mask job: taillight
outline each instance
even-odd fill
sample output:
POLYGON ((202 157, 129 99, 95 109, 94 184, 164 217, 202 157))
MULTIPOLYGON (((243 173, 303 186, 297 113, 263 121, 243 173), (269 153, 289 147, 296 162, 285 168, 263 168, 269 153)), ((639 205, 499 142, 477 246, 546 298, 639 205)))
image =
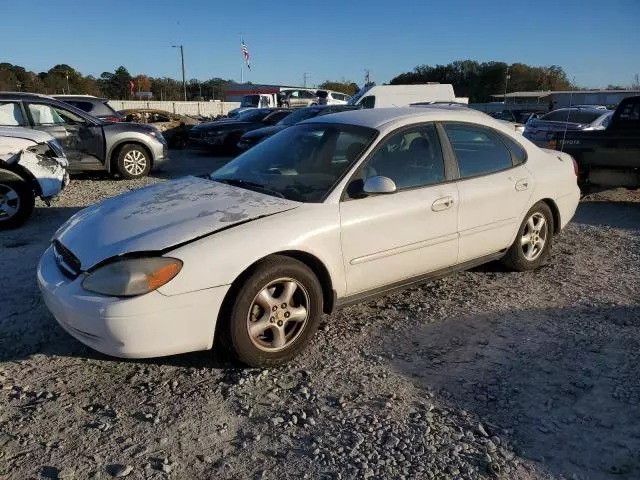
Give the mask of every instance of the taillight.
POLYGON ((105 117, 105 120, 111 122, 120 122, 122 121, 121 117, 117 116, 109 116, 105 117))
POLYGON ((579 169, 578 164, 574 158, 572 157, 571 157, 573 164, 574 168, 574 172, 577 177, 579 174, 579 169))

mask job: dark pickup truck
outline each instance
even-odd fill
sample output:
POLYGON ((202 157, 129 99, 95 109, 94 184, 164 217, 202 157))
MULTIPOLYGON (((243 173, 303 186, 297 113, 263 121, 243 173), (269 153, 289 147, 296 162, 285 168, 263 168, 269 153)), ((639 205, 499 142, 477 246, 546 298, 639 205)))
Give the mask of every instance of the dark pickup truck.
POLYGON ((596 189, 603 189, 615 187, 640 188, 640 95, 622 100, 613 114, 608 126, 605 130, 568 131, 564 133, 558 133, 551 141, 550 146, 569 154, 576 160, 579 168, 578 182, 584 194, 596 189))

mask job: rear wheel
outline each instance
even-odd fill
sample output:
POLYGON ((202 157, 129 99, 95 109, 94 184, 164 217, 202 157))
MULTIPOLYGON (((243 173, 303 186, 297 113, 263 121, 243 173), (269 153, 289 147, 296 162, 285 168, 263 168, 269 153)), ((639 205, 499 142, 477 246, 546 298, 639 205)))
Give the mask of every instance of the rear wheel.
POLYGON ((319 281, 311 270, 301 262, 287 257, 273 256, 259 263, 252 274, 240 288, 233 303, 229 320, 227 334, 232 350, 243 363, 255 367, 265 367, 279 365, 288 361, 300 353, 309 342, 318 327, 322 313, 322 291, 319 281))
POLYGON ((35 203, 35 196, 33 191, 25 180, 14 173, 7 170, 0 169, 0 230, 15 228, 20 226, 29 218, 33 211, 35 203))
POLYGON ((136 144, 126 144, 118 151, 117 164, 117 170, 124 179, 135 179, 142 178, 148 175, 151 167, 151 159, 145 148, 136 144))
POLYGON ((539 267, 546 259, 550 253, 554 228, 552 212, 547 204, 543 202, 539 202, 532 207, 526 215, 521 225, 515 240, 502 261, 506 266, 514 270, 521 271, 532 270, 539 267))

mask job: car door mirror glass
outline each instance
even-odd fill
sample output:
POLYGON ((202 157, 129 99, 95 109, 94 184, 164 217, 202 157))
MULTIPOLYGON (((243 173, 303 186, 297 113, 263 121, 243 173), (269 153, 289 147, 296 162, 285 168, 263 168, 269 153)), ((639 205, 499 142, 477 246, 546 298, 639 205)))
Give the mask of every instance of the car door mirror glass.
POLYGON ((387 177, 378 175, 368 178, 364 184, 363 191, 367 194, 387 194, 396 192, 397 188, 395 182, 391 179, 387 177))

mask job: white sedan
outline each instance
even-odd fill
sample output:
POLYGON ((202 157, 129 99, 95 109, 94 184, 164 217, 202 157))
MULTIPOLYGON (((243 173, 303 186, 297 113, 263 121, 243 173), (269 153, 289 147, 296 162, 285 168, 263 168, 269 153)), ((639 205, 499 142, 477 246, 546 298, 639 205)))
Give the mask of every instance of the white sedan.
POLYGON ((514 131, 482 113, 457 107, 435 106, 351 111, 319 117, 288 128, 240 156, 208 177, 188 177, 152 186, 111 198, 78 212, 58 230, 38 266, 38 281, 46 304, 63 328, 77 339, 100 352, 120 357, 152 357, 209 349, 216 343, 233 351, 240 360, 251 366, 278 365, 293 358, 311 340, 323 313, 406 286, 498 259, 515 270, 533 270, 548 259, 553 236, 567 225, 580 201, 573 158, 557 151, 543 151, 514 131))

